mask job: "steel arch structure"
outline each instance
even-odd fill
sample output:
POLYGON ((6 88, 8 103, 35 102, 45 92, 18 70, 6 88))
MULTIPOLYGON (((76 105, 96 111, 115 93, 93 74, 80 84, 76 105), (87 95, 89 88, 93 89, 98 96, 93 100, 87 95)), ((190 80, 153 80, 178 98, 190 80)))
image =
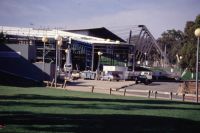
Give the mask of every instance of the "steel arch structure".
MULTIPOLYGON (((145 25, 138 25, 138 28, 140 28, 140 30, 139 34, 135 35, 131 35, 130 33, 129 41, 130 44, 134 45, 134 61, 135 63, 133 64, 136 64, 136 61, 143 61, 145 60, 145 56, 150 56, 150 55, 152 48, 155 48, 157 53, 158 54, 160 58, 156 60, 159 60, 161 65, 166 66, 164 65, 168 64, 168 59, 165 52, 162 51, 162 50, 155 39, 151 33, 145 25)), ((131 33, 133 32, 129 32, 131 33)))

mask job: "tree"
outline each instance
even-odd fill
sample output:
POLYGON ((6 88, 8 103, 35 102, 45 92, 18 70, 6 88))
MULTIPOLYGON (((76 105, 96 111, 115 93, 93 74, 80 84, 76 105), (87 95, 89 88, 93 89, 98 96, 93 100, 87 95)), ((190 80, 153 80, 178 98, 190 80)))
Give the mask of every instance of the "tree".
POLYGON ((193 72, 195 71, 196 55, 196 47, 195 45, 191 43, 188 43, 184 45, 180 52, 180 53, 183 58, 180 63, 181 68, 186 69, 184 68, 189 68, 190 71, 193 72))
POLYGON ((198 15, 193 23, 193 21, 188 21, 186 24, 184 31, 185 36, 184 41, 184 45, 181 49, 179 53, 183 56, 183 58, 181 62, 180 63, 180 64, 183 69, 188 68, 189 68, 190 71, 193 72, 195 71, 196 61, 196 48, 197 44, 196 46, 197 39, 194 34, 195 29, 199 27, 200 27, 200 15, 198 15))
POLYGON ((172 30, 168 30, 164 32, 160 38, 159 37, 157 41, 160 46, 161 46, 162 50, 166 52, 167 57, 168 57, 170 65, 171 64, 176 64, 177 62, 176 53, 177 55, 179 51, 184 44, 183 37, 184 39, 184 33, 182 31, 173 29, 172 30))
POLYGON ((193 42, 194 40, 193 41, 194 37, 194 33, 193 33, 195 29, 195 23, 193 21, 189 21, 185 23, 187 24, 186 25, 184 30, 185 38, 186 42, 193 42))

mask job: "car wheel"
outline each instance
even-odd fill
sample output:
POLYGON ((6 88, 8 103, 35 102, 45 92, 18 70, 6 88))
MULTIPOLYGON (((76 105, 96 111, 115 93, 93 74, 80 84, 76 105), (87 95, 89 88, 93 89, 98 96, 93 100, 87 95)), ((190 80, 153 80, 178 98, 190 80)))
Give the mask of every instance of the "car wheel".
POLYGON ((150 84, 149 80, 145 80, 144 84, 146 85, 150 84))
POLYGON ((181 79, 179 77, 175 77, 175 80, 178 81, 181 79))

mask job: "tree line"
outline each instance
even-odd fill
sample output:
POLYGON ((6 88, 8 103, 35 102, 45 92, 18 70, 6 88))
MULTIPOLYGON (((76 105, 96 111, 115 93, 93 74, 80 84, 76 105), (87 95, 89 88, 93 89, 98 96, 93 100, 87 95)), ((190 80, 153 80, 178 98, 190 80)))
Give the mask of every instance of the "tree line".
POLYGON ((200 14, 198 15, 197 15, 195 20, 193 21, 187 21, 185 26, 184 31, 172 29, 173 30, 168 30, 162 33, 161 37, 157 39, 158 44, 159 44, 163 51, 165 51, 169 60, 169 63, 173 65, 176 64, 177 64, 183 69, 187 68, 192 72, 196 71, 195 70, 196 60, 196 53, 197 41, 197 37, 195 37, 194 32, 196 28, 200 28, 200 14))

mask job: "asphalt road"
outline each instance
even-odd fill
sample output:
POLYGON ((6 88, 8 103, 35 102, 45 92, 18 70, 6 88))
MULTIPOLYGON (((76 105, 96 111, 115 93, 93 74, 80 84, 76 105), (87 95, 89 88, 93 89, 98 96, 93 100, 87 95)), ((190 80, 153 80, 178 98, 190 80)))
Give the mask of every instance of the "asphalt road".
MULTIPOLYGON (((127 97, 129 94, 130 96, 132 95, 146 97, 150 96, 152 98, 166 99, 170 100, 171 99, 176 100, 183 101, 183 95, 178 93, 178 91, 179 85, 182 83, 176 82, 153 82, 153 83, 149 85, 139 84, 135 84, 131 86, 129 86, 120 90, 120 91, 124 91, 124 89, 126 89, 126 93, 127 97), (149 92, 150 90, 150 94, 149 96, 149 92), (156 91, 156 95, 155 93, 156 91)), ((184 96, 184 100, 187 101, 195 102, 196 99, 195 96, 189 96, 188 94, 184 96)))
MULTIPOLYGON (((112 92, 112 94, 117 95, 124 95, 124 93, 125 92, 126 93, 125 95, 128 96, 137 96, 148 97, 150 91, 150 98, 168 99, 169 100, 170 99, 182 101, 183 100, 183 96, 182 94, 178 94, 178 90, 179 86, 181 83, 177 82, 154 82, 148 85, 140 84, 135 84, 135 82, 133 81, 121 81, 117 82, 115 81, 109 82, 111 81, 92 80, 86 80, 80 79, 78 80, 73 82, 65 87, 65 89, 71 90, 82 91, 91 92, 92 90, 92 86, 94 86, 94 88, 93 92, 95 93, 99 93, 110 94, 110 88, 114 89, 112 92), (157 94, 154 93, 157 92, 157 94)), ((195 101, 195 97, 193 96, 185 96, 185 101, 195 101)))
POLYGON ((126 89, 129 90, 135 89, 138 90, 148 90, 155 91, 170 92, 177 93, 178 88, 180 84, 179 82, 154 82, 148 85, 145 85, 141 83, 142 84, 136 84, 132 86, 127 87, 126 89))

